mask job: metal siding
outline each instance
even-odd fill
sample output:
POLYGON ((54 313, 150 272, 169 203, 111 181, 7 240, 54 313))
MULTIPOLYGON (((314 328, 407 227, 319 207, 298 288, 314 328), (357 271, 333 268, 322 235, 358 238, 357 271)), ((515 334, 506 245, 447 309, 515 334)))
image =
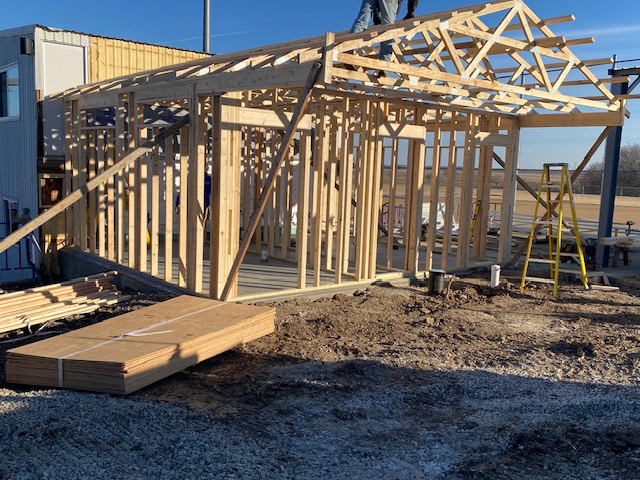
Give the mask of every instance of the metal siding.
POLYGON ((9 220, 6 216, 2 199, 5 197, 18 200, 19 213, 22 214, 25 208, 29 209, 32 218, 38 215, 37 145, 37 106, 35 90, 35 55, 20 55, 20 36, 34 38, 33 32, 0 37, 0 68, 17 62, 19 66, 20 84, 20 119, 10 121, 0 120, 0 222, 5 222, 9 220))
POLYGON ((47 42, 86 47, 91 46, 91 37, 81 33, 55 29, 44 27, 40 27, 42 40, 47 42))
POLYGON ((89 83, 95 82, 148 70, 211 56, 208 54, 134 42, 102 37, 92 37, 92 45, 90 49, 90 74, 89 83))

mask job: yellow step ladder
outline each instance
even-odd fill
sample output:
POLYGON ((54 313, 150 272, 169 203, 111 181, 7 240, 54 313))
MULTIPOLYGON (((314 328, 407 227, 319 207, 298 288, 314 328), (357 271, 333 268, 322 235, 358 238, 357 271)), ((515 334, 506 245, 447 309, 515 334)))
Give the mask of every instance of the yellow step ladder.
POLYGON ((526 282, 534 282, 553 283, 553 297, 557 296, 560 273, 568 273, 579 274, 585 288, 589 290, 589 285, 579 231, 571 181, 567 163, 548 163, 543 165, 542 174, 535 207, 533 221, 528 241, 526 256, 520 288, 520 292, 524 292, 526 282), (538 231, 545 227, 547 228, 548 251, 548 258, 531 258, 531 252, 533 243, 538 231), (550 268, 550 278, 530 277, 527 274, 530 263, 541 263, 548 264, 550 268), (567 237, 575 240, 576 252, 562 252, 562 237, 563 231, 568 233, 567 237), (563 209, 566 195, 568 197, 573 223, 573 227, 566 224, 563 219, 563 209), (576 258, 579 265, 579 270, 560 268, 561 259, 576 258), (542 217, 538 218, 538 211, 543 193, 546 197, 546 212, 542 217), (552 200, 551 195, 557 191, 557 197, 552 200), (555 215, 556 205, 559 210, 555 215), (554 178, 551 173, 555 173, 554 178))

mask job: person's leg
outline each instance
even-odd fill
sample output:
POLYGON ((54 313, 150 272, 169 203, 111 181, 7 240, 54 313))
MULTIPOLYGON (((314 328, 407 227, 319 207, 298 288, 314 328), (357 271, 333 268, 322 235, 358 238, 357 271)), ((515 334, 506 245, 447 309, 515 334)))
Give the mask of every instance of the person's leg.
MULTIPOLYGON (((398 0, 379 0, 379 4, 381 20, 382 25, 394 24, 396 18, 398 7, 398 0)), ((392 47, 393 41, 389 40, 381 43, 380 52, 380 60, 390 61, 392 56, 392 47)))
POLYGON ((376 8, 378 8, 378 0, 363 0, 357 17, 353 24, 351 28, 350 33, 358 33, 366 30, 372 17, 373 11, 376 8))

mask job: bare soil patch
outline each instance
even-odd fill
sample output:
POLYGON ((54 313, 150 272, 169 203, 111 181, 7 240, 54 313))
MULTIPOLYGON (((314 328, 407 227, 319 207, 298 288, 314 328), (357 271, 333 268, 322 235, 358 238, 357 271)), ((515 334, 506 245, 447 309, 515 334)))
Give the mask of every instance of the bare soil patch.
MULTIPOLYGON (((491 290, 485 277, 455 278, 442 295, 431 295, 421 286, 373 286, 357 292, 317 300, 295 299, 273 303, 277 310, 277 328, 274 334, 200 364, 128 397, 138 402, 159 402, 190 410, 243 432, 278 463, 281 478, 437 478, 466 479, 561 478, 640 479, 640 300, 639 291, 604 292, 564 286, 555 299, 546 286, 529 286, 522 295, 510 282, 491 290)), ((78 327, 164 298, 136 295, 131 302, 78 320, 60 322, 52 327, 61 330, 78 327)), ((1 356, 13 344, 2 344, 1 356)))

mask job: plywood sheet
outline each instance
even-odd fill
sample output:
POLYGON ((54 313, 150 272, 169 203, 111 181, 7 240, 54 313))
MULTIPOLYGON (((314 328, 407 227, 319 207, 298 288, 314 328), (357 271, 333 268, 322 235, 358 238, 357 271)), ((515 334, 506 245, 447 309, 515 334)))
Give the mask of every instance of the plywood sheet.
POLYGON ((185 295, 115 317, 106 321, 38 342, 7 351, 6 372, 7 382, 121 394, 127 394, 220 353, 273 332, 275 319, 275 309, 271 308, 228 303, 185 295))

